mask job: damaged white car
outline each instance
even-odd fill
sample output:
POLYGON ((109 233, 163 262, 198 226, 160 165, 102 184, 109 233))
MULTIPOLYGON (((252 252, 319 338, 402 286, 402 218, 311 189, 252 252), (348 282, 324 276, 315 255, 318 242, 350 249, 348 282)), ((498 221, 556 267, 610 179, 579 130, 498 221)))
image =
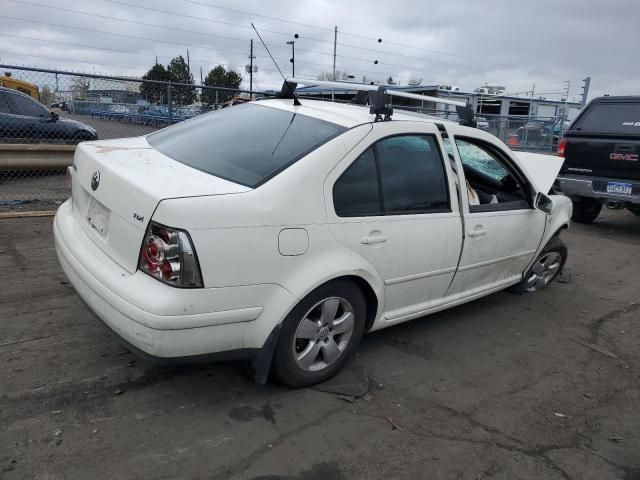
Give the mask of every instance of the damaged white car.
POLYGON ((547 195, 563 159, 537 154, 516 154, 491 134, 444 120, 356 106, 306 100, 298 106, 289 99, 274 99, 241 105, 201 116, 144 137, 81 143, 71 169, 72 197, 59 208, 54 225, 56 250, 63 269, 80 296, 98 317, 135 351, 152 357, 250 359, 263 378, 270 369, 285 384, 296 387, 323 381, 338 371, 355 351, 363 334, 449 308, 509 287, 518 293, 545 288, 563 268, 568 251, 558 235, 571 219, 571 202, 563 196, 547 195))

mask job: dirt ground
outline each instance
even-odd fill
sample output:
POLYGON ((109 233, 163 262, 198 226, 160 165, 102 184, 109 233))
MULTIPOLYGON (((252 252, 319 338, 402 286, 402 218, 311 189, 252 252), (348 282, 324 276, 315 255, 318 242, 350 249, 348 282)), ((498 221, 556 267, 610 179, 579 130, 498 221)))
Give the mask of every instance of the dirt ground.
POLYGON ((218 364, 155 369, 128 353, 82 303, 61 272, 53 248, 50 219, 0 220, 0 479, 17 479, 409 479, 640 479, 640 219, 625 211, 605 211, 594 225, 575 225, 562 236, 570 248, 571 283, 555 283, 542 292, 520 296, 499 293, 454 309, 368 335, 344 376, 320 390, 340 390, 345 386, 364 388, 353 397, 312 389, 290 390, 272 382, 261 388, 251 382, 239 364, 218 364))

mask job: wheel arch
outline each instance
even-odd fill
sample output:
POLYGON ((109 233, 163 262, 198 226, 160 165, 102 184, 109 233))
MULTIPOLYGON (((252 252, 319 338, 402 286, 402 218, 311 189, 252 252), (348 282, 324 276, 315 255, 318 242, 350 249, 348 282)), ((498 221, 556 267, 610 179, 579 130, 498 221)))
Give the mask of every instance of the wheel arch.
POLYGON ((302 269, 295 269, 282 285, 293 294, 297 299, 282 317, 282 321, 298 303, 302 299, 318 288, 332 282, 343 279, 351 281, 359 287, 365 298, 367 309, 365 331, 368 331, 380 314, 382 310, 384 295, 384 288, 382 280, 373 266, 360 257, 347 250, 343 250, 341 253, 333 252, 332 258, 319 257, 310 262, 302 269), (331 269, 336 265, 341 265, 340 269, 331 269))

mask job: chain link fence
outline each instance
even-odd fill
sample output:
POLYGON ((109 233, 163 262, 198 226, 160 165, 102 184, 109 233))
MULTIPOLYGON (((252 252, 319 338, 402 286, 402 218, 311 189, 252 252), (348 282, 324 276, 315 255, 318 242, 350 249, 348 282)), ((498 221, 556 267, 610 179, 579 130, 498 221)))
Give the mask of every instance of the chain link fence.
POLYGON ((75 145, 82 141, 140 136, 210 111, 250 100, 250 92, 219 87, 96 75, 41 69, 0 65, 0 212, 54 209, 70 196, 70 187, 65 168, 71 164, 75 145))
MULTIPOLYGON (((87 74, 23 67, 0 65, 0 213, 9 211, 52 210, 70 196, 70 187, 65 168, 71 164, 75 145, 81 141, 140 136, 216 109, 247 101, 251 98, 265 97, 274 93, 259 93, 199 85, 87 74)), ((479 114, 477 127, 495 135, 515 150, 523 150, 553 153, 564 126, 562 119, 553 117, 500 116, 479 114)), ((394 106, 397 111, 406 110, 438 116, 445 119, 457 121, 457 115, 450 111, 439 111, 429 108, 394 106)))

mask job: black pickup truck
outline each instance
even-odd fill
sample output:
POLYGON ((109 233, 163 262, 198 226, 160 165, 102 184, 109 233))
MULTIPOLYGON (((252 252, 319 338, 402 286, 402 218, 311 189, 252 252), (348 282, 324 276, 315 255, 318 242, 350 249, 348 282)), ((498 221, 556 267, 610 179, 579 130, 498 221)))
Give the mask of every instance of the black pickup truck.
POLYGON ((566 158, 554 187, 570 197, 573 202, 573 221, 587 223, 595 221, 605 202, 609 208, 627 208, 640 217, 640 96, 609 96, 593 99, 572 123, 559 143, 558 154, 566 158))

